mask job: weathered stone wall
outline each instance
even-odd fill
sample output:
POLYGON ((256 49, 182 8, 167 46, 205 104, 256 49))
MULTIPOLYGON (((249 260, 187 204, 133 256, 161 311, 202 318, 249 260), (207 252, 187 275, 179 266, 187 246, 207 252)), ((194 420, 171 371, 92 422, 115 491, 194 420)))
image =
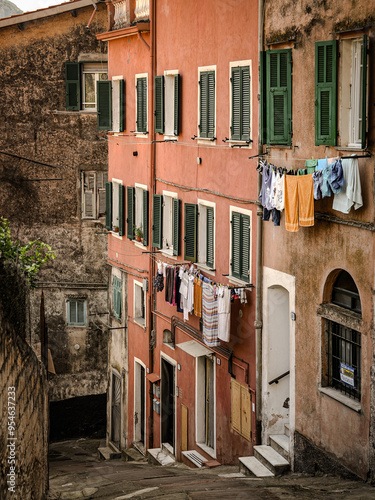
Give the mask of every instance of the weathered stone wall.
POLYGON ((0 499, 16 498, 40 500, 44 498, 48 485, 48 466, 47 462, 48 444, 48 384, 44 367, 38 360, 34 352, 25 340, 27 328, 27 303, 26 284, 13 268, 7 268, 0 264, 0 422, 0 499), (13 483, 7 481, 14 481, 14 491, 8 489, 13 483), (12 417, 14 407, 14 421, 12 417))
MULTIPOLYGON (((105 136, 97 130, 97 116, 95 112, 66 111, 65 63, 93 59, 106 59, 106 44, 96 40, 95 33, 106 30, 106 5, 100 4, 89 29, 87 25, 93 11, 93 6, 25 23, 21 32, 16 25, 0 30, 0 83, 2 91, 0 95, 0 150, 49 164, 51 168, 0 154, 0 213, 10 220, 13 237, 24 242, 39 239, 51 245, 57 257, 45 266, 39 277, 45 293, 47 325, 51 351, 57 374, 50 380, 50 397, 56 400, 106 392, 107 347, 106 316, 94 316, 107 310, 107 275, 106 256, 107 240, 103 217, 96 220, 83 220, 81 216, 81 171, 107 171, 107 144, 105 136), (66 299, 73 295, 86 296, 88 324, 83 328, 68 328, 66 317, 66 299), (38 182, 34 179, 62 179, 38 182)), ((38 323, 40 291, 36 290, 31 297, 31 318, 32 340, 38 342, 38 323)))

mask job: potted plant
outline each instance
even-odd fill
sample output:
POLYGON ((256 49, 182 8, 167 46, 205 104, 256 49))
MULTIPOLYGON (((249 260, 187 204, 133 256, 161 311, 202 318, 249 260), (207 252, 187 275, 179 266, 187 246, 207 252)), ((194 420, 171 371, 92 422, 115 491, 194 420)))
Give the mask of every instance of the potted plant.
POLYGON ((119 226, 114 226, 113 229, 114 232, 118 233, 119 231, 119 226))
POLYGON ((143 238, 143 231, 141 227, 135 227, 135 237, 136 241, 141 241, 143 238))

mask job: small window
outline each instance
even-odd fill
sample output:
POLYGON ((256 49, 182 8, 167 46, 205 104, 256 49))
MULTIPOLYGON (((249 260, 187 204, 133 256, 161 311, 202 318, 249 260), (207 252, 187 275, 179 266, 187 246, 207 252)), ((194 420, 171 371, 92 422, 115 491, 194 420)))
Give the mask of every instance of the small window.
POLYGON ((148 236, 149 198, 149 194, 147 190, 147 186, 141 185, 137 185, 134 187, 127 187, 127 237, 131 240, 142 242, 144 246, 148 246, 148 236))
POLYGON ((239 65, 231 67, 231 116, 230 137, 232 141, 243 141, 250 142, 250 100, 251 96, 250 77, 250 65, 239 65))
POLYGON ((147 133, 147 112, 148 108, 147 95, 147 76, 141 76, 143 77, 136 76, 136 132, 141 133, 147 133))
POLYGON ((251 245, 251 212, 247 211, 242 212, 231 210, 231 256, 230 275, 233 277, 245 282, 250 282, 251 245))
POLYGON ((105 185, 107 176, 106 172, 94 172, 82 172, 82 218, 95 219, 99 218, 105 215, 106 209, 106 196, 105 185))
POLYGON ((107 64, 91 63, 82 63, 82 109, 97 110, 97 94, 96 89, 98 81, 108 80, 107 68, 107 64))
POLYGON ((350 309, 356 312, 361 313, 361 304, 359 295, 358 290, 353 279, 350 274, 345 271, 341 271, 334 284, 332 292, 332 303, 339 305, 345 308, 350 309))
POLYGON ((180 249, 180 200, 177 199, 175 193, 161 195, 156 193, 153 197, 152 243, 154 247, 162 249, 166 253, 173 255, 179 255, 180 249))
POLYGON ((205 71, 200 69, 199 78, 199 127, 198 125, 199 133, 199 138, 206 138, 215 139, 215 123, 216 119, 215 114, 216 99, 215 92, 216 94, 215 85, 215 71, 211 70, 205 71))
POLYGON ((122 280, 115 276, 113 276, 113 283, 112 281, 113 289, 113 313, 114 317, 118 319, 119 320, 121 319, 122 311, 122 280))
POLYGON ((65 66, 66 92, 66 110, 78 110, 97 111, 97 82, 107 81, 108 75, 107 62, 93 62, 89 63, 71 62, 67 62, 65 66))
POLYGON ((143 289, 143 284, 134 280, 134 321, 143 326, 145 326, 146 322, 146 295, 143 289))
POLYGON ((179 136, 179 116, 180 82, 180 74, 166 72, 164 76, 155 76, 155 132, 167 135, 168 136, 179 136))
POLYGON ((86 325, 86 301, 79 299, 69 299, 67 302, 67 321, 69 325, 82 326, 86 325))
POLYGON ((198 250, 197 263, 201 264, 210 268, 214 268, 214 262, 215 244, 214 246, 215 232, 214 230, 215 224, 214 220, 215 206, 202 201, 198 205, 198 250))

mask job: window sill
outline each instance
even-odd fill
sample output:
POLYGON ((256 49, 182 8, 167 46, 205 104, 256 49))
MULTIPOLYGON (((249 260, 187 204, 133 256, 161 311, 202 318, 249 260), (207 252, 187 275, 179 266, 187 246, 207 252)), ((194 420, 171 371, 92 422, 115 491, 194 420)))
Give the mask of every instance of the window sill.
POLYGON ((114 237, 121 240, 123 237, 119 235, 119 233, 111 231, 110 230, 110 234, 114 237))
POLYGON ((167 141, 178 141, 178 136, 173 134, 164 134, 164 140, 167 141))
POLYGON ((69 328, 85 328, 88 326, 85 324, 76 324, 68 323, 67 326, 69 328))
POLYGON ((216 145, 216 138, 213 142, 212 138, 208 138, 198 137, 197 140, 197 144, 205 145, 209 144, 214 145, 216 145))
POLYGON ((149 135, 148 131, 147 133, 139 132, 136 131, 135 133, 135 137, 140 138, 148 139, 149 135))
POLYGON ((96 117, 97 113, 97 110, 71 110, 73 111, 67 110, 62 110, 64 111, 58 110, 54 110, 53 109, 52 114, 59 115, 91 115, 96 117))
MULTIPOLYGON (((250 285, 250 281, 248 282, 244 281, 234 277, 230 276, 228 276, 228 280, 229 280, 231 284, 236 285, 237 285, 240 287, 247 286, 245 285, 250 285)), ((250 286, 249 288, 250 292, 252 289, 250 286)))
POLYGON ((131 240, 134 242, 135 246, 142 249, 147 248, 144 244, 143 246, 143 243, 136 240, 131 240))
POLYGON ((355 147, 357 146, 347 146, 343 147, 339 146, 341 147, 336 147, 334 148, 338 151, 346 151, 350 152, 351 151, 355 152, 362 151, 362 152, 366 151, 366 148, 362 148, 361 146, 355 147))
POLYGON ((252 148, 252 142, 249 143, 245 141, 235 140, 230 139, 227 143, 228 143, 229 147, 241 146, 241 149, 247 149, 251 150, 252 148))
POLYGON ((358 413, 361 413, 361 403, 354 400, 353 399, 346 396, 339 391, 334 389, 330 387, 319 387, 319 392, 324 394, 333 399, 337 401, 358 413))
POLYGON ((203 443, 196 443, 203 451, 213 458, 216 459, 216 451, 212 448, 208 446, 203 443))
POLYGON ((160 250, 163 255, 169 258, 177 260, 177 256, 173 255, 173 250, 162 249, 160 250))
POLYGON ((143 329, 147 328, 146 327, 145 320, 142 318, 133 318, 133 323, 139 326, 143 329))
POLYGON ((293 149, 293 146, 291 145, 286 145, 278 144, 280 145, 274 144, 264 144, 264 146, 267 146, 269 148, 288 149, 293 149))
POLYGON ((195 266, 199 269, 213 276, 215 276, 215 270, 212 268, 211 268, 204 264, 200 263, 194 263, 195 266))
POLYGON ((175 349, 175 345, 171 343, 167 343, 163 342, 163 346, 168 346, 170 349, 174 351, 175 349))

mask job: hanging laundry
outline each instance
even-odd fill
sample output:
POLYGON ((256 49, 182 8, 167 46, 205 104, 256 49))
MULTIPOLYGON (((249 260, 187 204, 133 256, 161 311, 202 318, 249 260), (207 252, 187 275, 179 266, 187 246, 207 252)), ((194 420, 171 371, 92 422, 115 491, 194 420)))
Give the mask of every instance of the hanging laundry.
POLYGON ((164 280, 163 275, 159 273, 159 271, 158 270, 154 279, 153 285, 157 292, 161 292, 164 288, 164 280))
POLYGON ((194 282, 194 312, 195 316, 200 317, 198 318, 202 317, 202 282, 200 279, 196 278, 194 282))
POLYGON ((195 277, 193 274, 189 275, 188 284, 188 294, 186 307, 188 313, 193 313, 194 305, 194 285, 195 277))
POLYGON ((312 159, 307 159, 305 162, 305 167, 307 171, 307 174, 313 174, 315 171, 318 164, 318 160, 312 159))
POLYGON ((176 305, 175 301, 174 303, 175 297, 175 268, 173 267, 167 267, 166 272, 165 296, 165 301, 169 303, 171 305, 176 305))
POLYGON ((327 158, 323 159, 319 159, 318 162, 317 167, 316 165, 316 170, 322 170, 328 165, 327 158))
POLYGON ((276 192, 277 180, 277 176, 276 169, 272 169, 271 178, 271 186, 270 203, 271 209, 276 208, 276 192))
POLYGON ((295 232, 299 230, 298 223, 298 177, 296 176, 287 175, 285 178, 285 226, 286 230, 291 232, 295 232))
POLYGON ((262 183, 261 190, 259 194, 259 200, 263 207, 267 208, 268 210, 272 210, 271 201, 271 196, 272 174, 272 169, 267 165, 263 168, 262 183))
POLYGON ((322 198, 322 190, 323 178, 323 174, 322 170, 317 170, 312 174, 313 182, 314 200, 318 200, 322 198))
POLYGON ((358 159, 356 158, 342 160, 342 164, 344 180, 343 189, 339 194, 335 194, 333 202, 332 208, 348 215, 353 205, 355 210, 356 210, 363 206, 363 203, 361 191, 361 185, 359 172, 358 159))
POLYGON ((330 181, 332 172, 332 164, 330 165, 327 164, 322 170, 322 175, 323 179, 322 186, 322 198, 326 197, 330 197, 332 194, 330 185, 330 181))
POLYGON ((183 308, 181 306, 181 297, 180 290, 181 280, 179 272, 179 268, 176 268, 175 283, 175 301, 177 305, 177 312, 183 312, 183 308))
POLYGON ((298 181, 298 188, 299 210, 299 225, 305 227, 314 226, 314 201, 313 184, 312 173, 307 175, 297 177, 298 181))
POLYGON ((280 215, 281 217, 280 211, 275 208, 271 209, 273 210, 268 210, 267 208, 263 208, 263 216, 262 220, 265 221, 269 221, 271 213, 272 215, 272 220, 274 224, 274 226, 280 226, 280 215))
POLYGON ((166 277, 166 275, 167 267, 168 267, 166 263, 163 263, 163 276, 166 277))
POLYGON ((245 304, 247 303, 247 299, 246 290, 243 288, 242 287, 239 291, 239 296, 241 304, 245 304))
POLYGON ((231 293, 227 286, 226 288, 222 286, 218 288, 217 296, 218 318, 218 339, 223 340, 221 341, 229 342, 230 338, 230 319, 231 297, 231 293))
POLYGON ((342 191, 343 187, 345 181, 343 171, 341 159, 338 159, 332 166, 332 170, 331 174, 330 185, 333 193, 336 194, 340 193, 342 191))
POLYGON ((202 288, 202 301, 203 339, 206 345, 211 346, 217 346, 221 344, 218 338, 218 318, 217 299, 215 298, 213 286, 207 283, 203 283, 202 288))

